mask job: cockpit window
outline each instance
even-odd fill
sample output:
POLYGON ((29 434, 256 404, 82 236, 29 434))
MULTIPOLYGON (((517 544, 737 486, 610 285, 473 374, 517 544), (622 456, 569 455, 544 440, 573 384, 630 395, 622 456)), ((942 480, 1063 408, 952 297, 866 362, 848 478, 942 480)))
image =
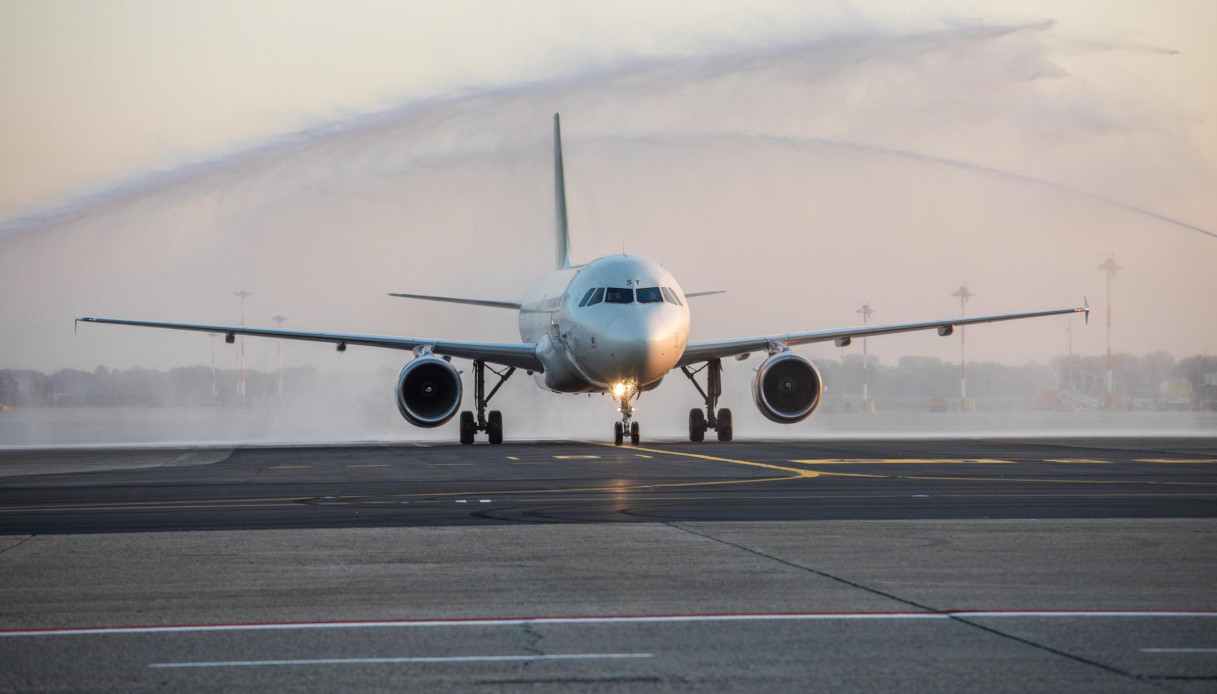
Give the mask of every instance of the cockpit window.
POLYGON ((593 288, 588 290, 584 296, 579 304, 579 307, 583 307, 587 305, 591 299, 597 288, 593 288))
POLYGON ((667 287, 661 287, 665 300, 673 304, 678 306, 682 305, 674 290, 667 287))
POLYGON ((634 302, 634 291, 630 288, 620 288, 608 287, 604 298, 606 303, 628 304, 634 302))
POLYGON ((636 289, 637 295, 637 301, 640 303, 662 303, 664 299, 659 287, 640 287, 636 289))
POLYGON ((605 289, 601 287, 593 290, 594 292, 589 301, 585 302, 588 307, 589 306, 601 303, 603 301, 605 293, 605 289))

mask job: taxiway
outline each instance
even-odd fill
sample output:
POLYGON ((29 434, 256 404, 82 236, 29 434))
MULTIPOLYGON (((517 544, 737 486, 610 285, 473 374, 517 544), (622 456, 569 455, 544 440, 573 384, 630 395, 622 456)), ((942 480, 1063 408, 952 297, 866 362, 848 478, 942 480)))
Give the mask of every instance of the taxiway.
POLYGON ((429 690, 654 691, 956 690, 1211 691, 1217 680, 1217 447, 1212 438, 742 442, 728 445, 671 443, 619 448, 586 441, 464 447, 388 444, 297 448, 11 450, 0 452, 0 678, 1 690, 425 689, 429 690))

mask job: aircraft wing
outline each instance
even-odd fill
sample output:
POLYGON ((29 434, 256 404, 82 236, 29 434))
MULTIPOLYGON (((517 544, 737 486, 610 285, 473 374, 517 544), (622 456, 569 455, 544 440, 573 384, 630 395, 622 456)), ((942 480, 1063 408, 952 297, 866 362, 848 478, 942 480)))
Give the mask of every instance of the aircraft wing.
POLYGON ((349 345, 354 345, 405 350, 427 347, 436 355, 479 360, 539 372, 545 371, 536 354, 536 346, 531 344, 451 341, 415 338, 324 332, 315 332, 236 326, 177 323, 91 317, 76 317, 76 322, 99 323, 203 332, 322 342, 337 344, 340 350, 349 345))
POLYGON ((711 359, 730 357, 753 352, 769 351, 771 343, 789 346, 830 341, 843 341, 845 345, 851 339, 898 333, 932 329, 938 329, 940 334, 947 335, 956 327, 978 324, 1064 314, 1083 313, 1088 317, 1090 309, 1088 302, 1084 301, 1084 306, 1043 311, 948 319, 920 322, 861 326, 849 328, 721 340, 695 341, 688 344, 682 357, 676 366, 683 366, 711 359))
POLYGON ((497 308, 504 308, 517 310, 521 309, 522 304, 519 302, 479 299, 475 299, 456 297, 403 293, 390 293, 387 295, 395 297, 463 304, 497 308))

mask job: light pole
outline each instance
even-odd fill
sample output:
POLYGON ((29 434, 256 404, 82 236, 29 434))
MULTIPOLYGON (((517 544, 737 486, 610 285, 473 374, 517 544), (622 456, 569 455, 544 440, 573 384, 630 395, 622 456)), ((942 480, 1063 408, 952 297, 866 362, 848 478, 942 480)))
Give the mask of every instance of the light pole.
MULTIPOLYGON (((966 390, 966 351, 965 328, 960 326, 961 350, 961 411, 967 411, 968 405, 966 390)), ((961 318, 966 316, 966 303, 974 294, 969 290, 966 282, 950 295, 959 297, 961 305, 961 318)))
MULTIPOLYGON (((245 355, 244 340, 242 336, 239 341, 238 352, 238 377, 237 381, 238 401, 240 406, 246 406, 245 371, 245 355)), ((233 294, 241 299, 241 314, 240 325, 244 328, 245 322, 245 299, 253 293, 243 290, 239 290, 233 294)))
MULTIPOLYGON (((277 385, 277 394, 279 399, 282 399, 283 393, 283 373, 282 358, 281 339, 277 339, 278 382, 277 385)), ((277 329, 281 329, 281 325, 287 318, 281 315, 277 315, 271 318, 275 323, 277 329)))
MULTIPOLYGON (((863 336, 863 355, 864 359, 863 364, 863 395, 862 410, 866 412, 872 411, 869 404, 868 383, 868 360, 867 339, 863 336)), ((863 326, 867 325, 869 318, 874 312, 870 307, 868 302, 864 302, 863 306, 856 311, 863 319, 863 326)))
POLYGON ((215 353, 215 340, 216 336, 215 332, 210 334, 211 340, 211 362, 212 378, 211 387, 213 402, 217 396, 215 353))
POLYGON ((1113 379, 1111 349, 1112 304, 1111 297, 1111 280, 1122 267, 1116 264, 1114 260, 1114 255, 1109 255, 1107 259, 1095 269, 1106 272, 1107 305, 1106 314, 1107 324, 1106 347, 1106 365, 1105 388, 1109 401, 1113 394, 1113 379))

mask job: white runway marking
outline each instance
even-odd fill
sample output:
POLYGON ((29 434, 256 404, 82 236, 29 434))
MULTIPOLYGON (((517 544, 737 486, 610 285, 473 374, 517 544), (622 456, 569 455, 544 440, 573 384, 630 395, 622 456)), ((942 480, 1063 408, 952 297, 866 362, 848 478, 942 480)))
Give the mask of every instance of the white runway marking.
POLYGON ((542 617, 320 622, 299 622, 97 627, 0 630, 0 637, 20 637, 191 632, 304 630, 309 629, 424 628, 439 627, 484 627, 550 624, 598 624, 779 621, 836 621, 941 620, 980 618, 1002 619, 1025 618, 1217 618, 1217 611, 959 611, 951 612, 764 613, 588 616, 560 616, 542 617))
POLYGON ((1148 653, 1217 653, 1217 648, 1142 648, 1141 651, 1148 653))
POLYGON ((646 659, 654 656, 649 653, 608 653, 604 654, 565 654, 543 655, 487 656, 422 657, 323 659, 194 662, 166 663, 150 663, 148 668, 192 668, 324 665, 359 664, 404 664, 437 663, 504 662, 524 662, 554 660, 623 659, 646 659))

